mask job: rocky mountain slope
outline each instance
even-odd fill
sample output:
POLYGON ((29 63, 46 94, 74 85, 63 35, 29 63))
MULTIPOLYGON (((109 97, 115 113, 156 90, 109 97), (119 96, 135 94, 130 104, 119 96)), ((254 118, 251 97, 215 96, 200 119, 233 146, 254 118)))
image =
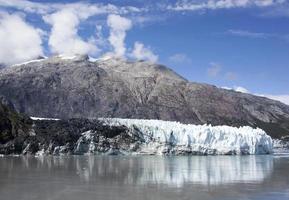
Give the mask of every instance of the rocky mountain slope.
POLYGON ((158 119, 184 122, 182 123, 202 124, 209 123, 215 125, 229 125, 236 126, 247 125, 264 129, 267 133, 276 138, 289 135, 289 106, 267 98, 221 89, 211 85, 190 82, 164 66, 141 61, 133 62, 115 58, 103 58, 92 62, 85 56, 72 57, 74 58, 54 57, 30 62, 5 68, 0 71, 0 97, 10 104, 18 111, 31 116, 66 119, 71 118, 92 118, 105 117, 158 119))

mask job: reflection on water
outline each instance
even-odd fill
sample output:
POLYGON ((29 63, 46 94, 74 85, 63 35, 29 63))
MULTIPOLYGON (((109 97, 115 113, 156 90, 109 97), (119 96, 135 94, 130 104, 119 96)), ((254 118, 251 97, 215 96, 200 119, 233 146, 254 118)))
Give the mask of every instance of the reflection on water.
MULTIPOLYGON (((287 175, 289 168, 289 158, 275 158, 272 156, 212 156, 174 157, 148 156, 140 157, 100 156, 69 156, 65 157, 8 157, 0 158, 0 193, 1 199, 35 199, 39 198, 46 199, 77 199, 77 194, 86 194, 80 199, 88 199, 92 196, 102 199, 122 199, 119 195, 127 192, 127 196, 123 199, 129 199, 130 191, 140 190, 141 194, 147 190, 156 190, 159 199, 162 199, 162 192, 170 188, 169 192, 174 192, 173 195, 180 194, 180 190, 186 194, 188 199, 197 192, 201 199, 210 199, 212 190, 215 194, 213 195, 214 199, 218 197, 222 199, 224 194, 235 196, 234 192, 243 197, 244 190, 249 193, 253 191, 257 193, 274 188, 281 189, 286 188, 282 194, 288 197, 288 178, 284 178, 283 173, 287 175), (19 193, 13 193, 16 189, 19 193), (100 198, 101 193, 104 197, 100 198), (104 193, 106 191, 109 195, 104 193)), ((153 193, 149 193, 150 197, 139 195, 130 199, 150 199, 153 193)), ((171 199, 174 195, 164 198, 165 199, 171 199)))
POLYGON ((189 182, 206 185, 212 185, 226 184, 236 182, 250 182, 261 181, 272 172, 273 166, 272 159, 262 159, 262 157, 224 157, 184 157, 169 159, 161 158, 157 163, 150 160, 152 159, 146 159, 141 162, 144 168, 140 181, 140 183, 154 182, 155 183, 163 183, 175 186, 180 186, 184 183, 189 182))
POLYGON ((146 184, 150 183, 157 184, 167 184, 173 186, 181 186, 185 183, 191 183, 207 185, 215 185, 232 183, 237 182, 258 182, 263 181, 265 177, 269 176, 273 169, 273 158, 262 156, 237 156, 233 157, 229 156, 218 156, 206 157, 202 156, 186 157, 150 157, 146 156, 142 157, 122 157, 108 156, 104 157, 86 156, 72 157, 43 157, 35 158, 31 157, 7 158, 5 164, 1 166, 2 170, 6 166, 6 170, 13 170, 13 167, 30 170, 45 169, 49 171, 62 168, 74 172, 81 179, 87 182, 91 181, 96 178, 106 180, 109 176, 109 181, 119 182, 129 184, 146 184))

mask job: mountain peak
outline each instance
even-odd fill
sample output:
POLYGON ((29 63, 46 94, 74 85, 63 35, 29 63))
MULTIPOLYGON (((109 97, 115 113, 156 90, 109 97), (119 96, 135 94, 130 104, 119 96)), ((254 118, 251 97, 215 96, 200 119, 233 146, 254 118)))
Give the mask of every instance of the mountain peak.
POLYGON ((188 81, 179 75, 169 68, 163 65, 141 60, 136 61, 134 60, 128 60, 124 58, 112 56, 107 54, 98 58, 89 57, 88 55, 57 55, 50 57, 42 57, 37 59, 14 65, 6 69, 1 73, 14 73, 28 71, 30 74, 30 70, 34 70, 35 72, 42 73, 49 71, 53 72, 53 68, 61 66, 62 69, 69 68, 66 70, 76 70, 83 71, 88 70, 87 66, 94 66, 94 68, 100 68, 104 70, 110 74, 115 74, 115 76, 122 76, 138 78, 145 77, 161 77, 165 78, 169 80, 182 81, 188 81))

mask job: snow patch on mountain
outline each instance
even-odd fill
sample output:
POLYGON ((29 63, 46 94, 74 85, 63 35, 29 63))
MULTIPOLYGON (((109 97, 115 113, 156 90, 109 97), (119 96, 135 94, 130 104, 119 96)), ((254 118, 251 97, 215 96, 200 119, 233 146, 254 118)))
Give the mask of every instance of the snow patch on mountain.
POLYGON ((13 66, 17 66, 26 65, 32 63, 45 61, 43 60, 47 59, 47 57, 40 57, 42 58, 30 60, 25 62, 12 65, 13 66))
POLYGON ((125 119, 113 118, 100 118, 104 123, 111 126, 123 126, 128 127, 132 135, 137 135, 143 141, 137 153, 150 154, 158 154, 162 155, 179 154, 213 155, 223 155, 227 154, 231 155, 240 154, 270 154, 273 150, 273 145, 271 137, 266 134, 262 129, 249 127, 247 126, 238 128, 234 127, 226 126, 196 125, 186 124, 182 124, 178 122, 172 122, 157 120, 125 119))
POLYGON ((53 118, 47 118, 33 117, 29 117, 33 120, 57 120, 55 121, 59 120, 61 119, 53 118))
POLYGON ((100 59, 98 58, 96 58, 89 56, 88 61, 91 62, 96 62, 100 59))
POLYGON ((61 54, 57 56, 59 58, 65 60, 72 60, 76 58, 78 56, 76 55, 67 55, 61 54))

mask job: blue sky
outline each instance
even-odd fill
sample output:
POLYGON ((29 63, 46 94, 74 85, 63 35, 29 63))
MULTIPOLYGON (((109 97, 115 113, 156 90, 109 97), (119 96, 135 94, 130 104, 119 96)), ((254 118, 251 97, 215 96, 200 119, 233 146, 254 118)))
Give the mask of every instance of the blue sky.
MULTIPOLYGON (((38 1, 0 0, 0 23, 15 16, 15 26, 23 22, 23 31, 34 33, 35 42, 34 51, 27 52, 27 57, 16 60, 9 60, 15 53, 12 48, 10 55, 6 50, 11 46, 2 33, 2 41, 1 40, 1 29, 13 29, 12 25, 0 26, 0 42, 5 42, 5 52, 0 50, 0 62, 12 63, 31 58, 38 53, 48 56, 55 54, 80 53, 87 53, 94 57, 98 57, 108 53, 132 59, 145 59, 164 64, 168 66, 186 78, 191 81, 210 83, 220 87, 239 88, 244 92, 246 88, 250 93, 276 96, 278 98, 289 99, 289 2, 285 0, 186 0, 160 1, 148 0, 144 1, 138 0, 130 1, 126 0, 96 1, 38 1), (64 30, 58 27, 65 26, 64 30), (67 35, 61 35, 64 31, 67 35), (74 50, 70 51, 73 46, 74 50)), ((22 47, 14 46, 14 49, 27 49, 25 42, 19 39, 19 44, 23 43, 22 47)), ((7 36, 8 31, 4 31, 7 36)), ((18 40, 17 36, 14 40, 18 40)))

